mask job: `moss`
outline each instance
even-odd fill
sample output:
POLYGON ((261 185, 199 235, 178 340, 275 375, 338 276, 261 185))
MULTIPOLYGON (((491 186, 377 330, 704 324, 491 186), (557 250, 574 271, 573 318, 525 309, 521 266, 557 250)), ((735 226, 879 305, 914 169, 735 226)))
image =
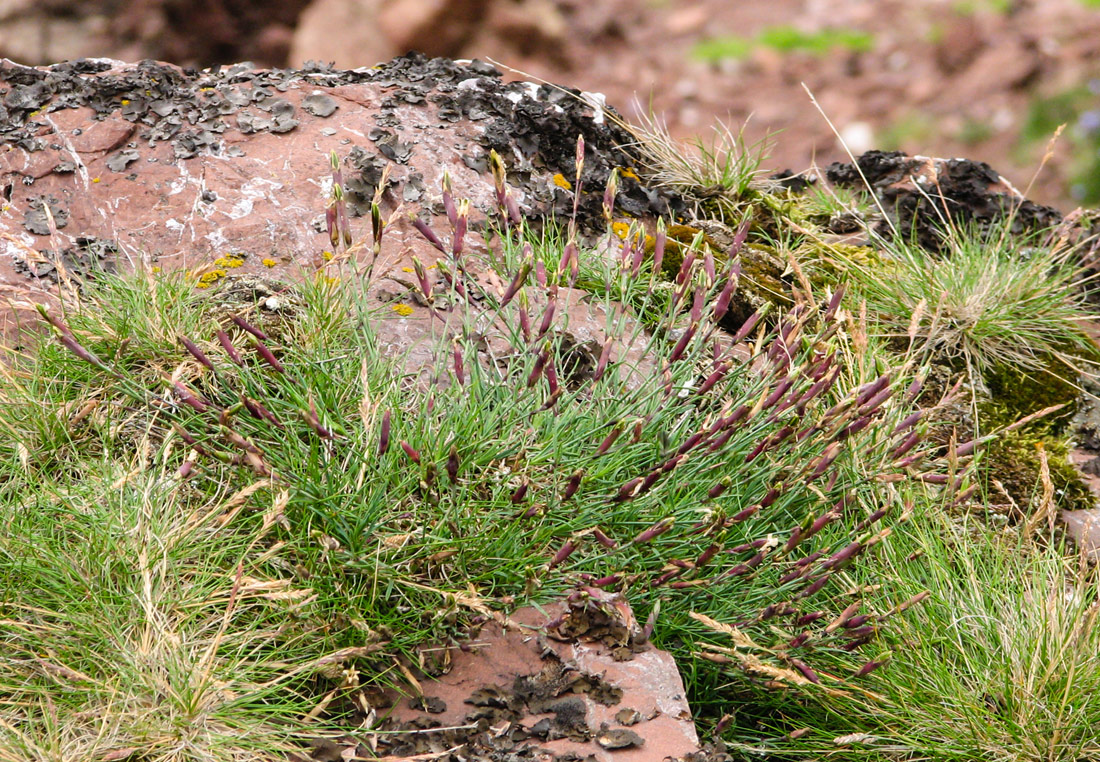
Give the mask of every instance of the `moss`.
POLYGON ((1045 372, 1027 374, 1015 367, 997 366, 986 373, 983 379, 989 391, 989 397, 977 406, 980 431, 990 431, 1008 426, 1028 415, 1051 406, 1065 404, 1065 408, 1016 430, 1004 433, 987 447, 985 469, 991 479, 999 480, 1016 504, 1026 509, 1040 489, 1040 448, 1046 452, 1057 505, 1067 509, 1094 507, 1094 499, 1077 470, 1068 459, 1070 449, 1065 437, 1068 423, 1072 417, 1079 394, 1072 371, 1051 357, 1045 364, 1045 372))

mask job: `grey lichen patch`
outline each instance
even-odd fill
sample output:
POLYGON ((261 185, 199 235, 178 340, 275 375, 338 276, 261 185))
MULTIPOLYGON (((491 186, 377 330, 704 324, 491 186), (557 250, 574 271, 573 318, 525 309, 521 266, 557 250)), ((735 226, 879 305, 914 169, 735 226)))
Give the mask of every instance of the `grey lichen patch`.
POLYGON ((52 217, 54 226, 59 230, 67 226, 69 219, 69 213, 58 199, 52 196, 45 197, 34 197, 29 200, 27 209, 24 214, 23 227, 34 235, 45 236, 51 233, 49 217, 52 217), (47 216, 47 207, 50 212, 47 216))
POLYGON ((337 102, 331 97, 319 92, 315 92, 303 99, 301 104, 303 109, 312 115, 319 117, 326 117, 330 116, 337 110, 338 106, 337 102))
POLYGON ((136 149, 128 148, 116 152, 109 157, 107 161, 107 166, 111 171, 120 173, 125 171, 128 166, 140 158, 140 154, 136 149))

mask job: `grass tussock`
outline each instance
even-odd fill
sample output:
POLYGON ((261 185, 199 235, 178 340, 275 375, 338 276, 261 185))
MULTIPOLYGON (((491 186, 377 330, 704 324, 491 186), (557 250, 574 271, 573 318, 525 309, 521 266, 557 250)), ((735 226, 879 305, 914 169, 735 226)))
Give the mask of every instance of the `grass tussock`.
MULTIPOLYGON (((0 510, 7 524, 0 550, 0 759, 216 762, 274 758, 353 725, 376 731, 368 697, 376 687, 401 686, 428 646, 465 643, 475 625, 520 606, 605 590, 621 594, 681 665, 701 727, 722 737, 743 757, 859 756, 870 759, 1077 761, 1096 754, 1096 576, 1067 562, 1055 543, 1007 545, 993 533, 946 518, 980 496, 976 439, 943 449, 927 441, 921 386, 934 356, 979 369, 1056 352, 1077 357, 1080 305, 1055 293, 1071 283, 1063 254, 954 241, 955 250, 932 268, 903 245, 889 255, 889 278, 862 274, 849 286, 800 272, 790 306, 729 323, 730 303, 743 278, 741 247, 773 240, 746 223, 722 260, 696 234, 671 274, 663 266, 665 234, 626 236, 615 250, 582 251, 573 226, 537 234, 518 216, 501 160, 493 156, 499 237, 484 258, 468 255, 469 207, 442 187, 449 231, 414 223, 441 255, 433 268, 416 260, 408 320, 423 329, 427 354, 387 356, 380 325, 405 316, 368 298, 374 265, 286 286, 297 309, 272 328, 253 305, 225 305, 180 275, 98 275, 64 311, 42 309, 47 334, 29 351, 9 355, 0 383, 0 510), (573 285, 584 290, 596 340, 576 340, 573 285)), ((741 220, 756 207, 791 208, 792 198, 766 200, 756 158, 731 144, 684 159, 659 137, 648 144, 658 181, 693 189, 741 220)), ((370 238, 356 245, 336 190, 328 219, 334 245, 383 251, 386 226, 375 203, 370 238)), ((786 248, 799 251, 814 231, 801 228, 786 248)), ((614 220, 614 187, 604 197, 608 224, 614 220)))

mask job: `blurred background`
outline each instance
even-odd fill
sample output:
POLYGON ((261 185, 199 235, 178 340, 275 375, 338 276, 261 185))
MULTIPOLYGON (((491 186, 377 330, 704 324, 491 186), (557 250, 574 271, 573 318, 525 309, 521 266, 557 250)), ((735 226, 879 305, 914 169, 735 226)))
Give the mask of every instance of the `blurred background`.
POLYGON ((517 0, 0 0, 0 55, 28 65, 85 57, 153 58, 195 68, 247 60, 263 66, 293 66, 312 59, 348 67, 369 66, 415 48, 430 55, 488 58, 553 82, 601 93, 629 119, 652 110, 678 138, 707 137, 716 118, 744 132, 749 143, 771 137, 766 168, 797 170, 846 157, 841 146, 801 84, 807 85, 854 152, 878 148, 987 161, 1023 190, 1030 183, 1056 127, 1068 125, 1029 195, 1063 209, 1100 204, 1100 0, 517 0))

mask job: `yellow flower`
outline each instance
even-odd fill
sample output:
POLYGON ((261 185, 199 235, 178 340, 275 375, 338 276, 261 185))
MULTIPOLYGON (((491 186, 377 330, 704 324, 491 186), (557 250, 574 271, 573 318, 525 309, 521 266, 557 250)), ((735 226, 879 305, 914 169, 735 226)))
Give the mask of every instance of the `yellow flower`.
POLYGON ((394 312, 403 317, 406 317, 410 315, 414 312, 413 308, 408 305, 399 303, 391 306, 391 308, 394 312))
POLYGON ((130 104, 132 102, 128 99, 122 99, 121 101, 121 105, 126 106, 130 104))
POLYGON ((621 176, 627 177, 632 179, 638 182, 640 182, 638 175, 630 168, 624 167, 620 167, 619 170, 621 176))
POLYGON ((159 266, 153 266, 150 270, 154 273, 160 273, 163 269, 159 266))
POLYGON ((100 182, 100 178, 96 177, 97 178, 93 178, 92 181, 94 183, 98 183, 100 182))
POLYGON ((322 251, 322 259, 325 261, 332 261, 334 254, 330 251, 322 251))
POLYGON ((264 258, 261 262, 262 265, 266 267, 271 268, 276 265, 276 261, 270 258, 264 258))
POLYGON ((572 190, 572 184, 560 173, 556 173, 552 179, 555 185, 566 190, 572 190))

